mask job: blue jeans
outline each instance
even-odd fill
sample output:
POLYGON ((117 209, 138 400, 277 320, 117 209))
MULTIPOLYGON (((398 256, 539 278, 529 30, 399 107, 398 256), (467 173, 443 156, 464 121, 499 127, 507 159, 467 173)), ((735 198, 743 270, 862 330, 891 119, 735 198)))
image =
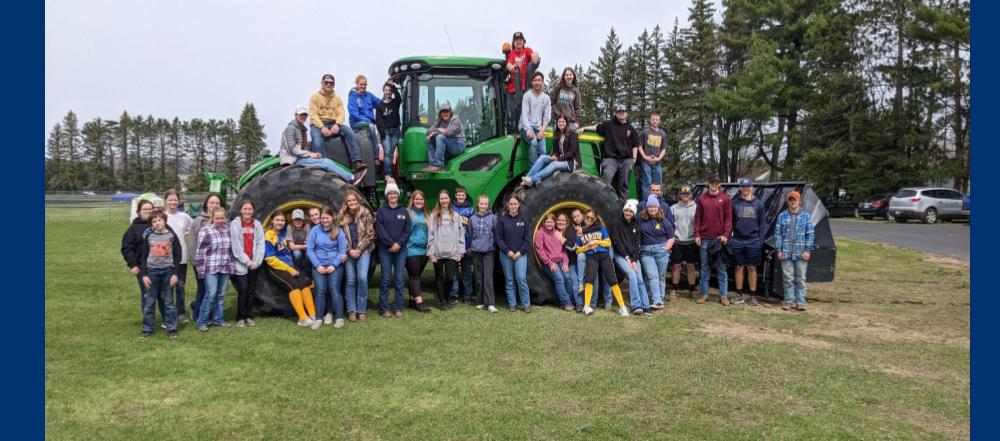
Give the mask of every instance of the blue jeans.
MULTIPOLYGON (((356 161, 361 161, 362 159, 358 145, 353 131, 349 125, 343 124, 338 124, 334 122, 324 122, 324 126, 329 129, 335 124, 339 125, 340 130, 336 136, 342 136, 348 152, 349 158, 352 163, 356 161)), ((310 134, 312 141, 312 151, 321 153, 326 158, 326 152, 324 146, 325 137, 323 135, 320 128, 313 125, 310 126, 310 134)))
POLYGON ((317 317, 321 319, 328 313, 334 314, 337 319, 344 319, 344 302, 340 288, 345 270, 344 265, 340 265, 333 273, 327 274, 320 274, 317 270, 317 268, 313 268, 312 273, 315 291, 314 296, 314 301, 317 317), (328 300, 332 303, 328 304, 328 300))
MULTIPOLYGON (((709 264, 709 257, 708 248, 713 240, 702 239, 702 244, 700 248, 700 261, 701 266, 700 281, 700 289, 702 296, 707 296, 709 292, 709 283, 711 275, 711 268, 709 264)), ((716 267, 720 296, 728 296, 728 277, 726 265, 724 259, 719 259, 716 267)))
POLYGON ((169 283, 173 272, 169 269, 155 270, 149 271, 147 275, 151 281, 151 287, 145 291, 142 332, 154 332, 155 326, 156 304, 161 304, 166 312, 162 319, 169 333, 177 330, 177 313, 172 293, 172 288, 169 283))
POLYGON ((345 264, 346 276, 346 299, 347 311, 351 313, 366 313, 368 297, 368 271, 370 263, 370 252, 365 251, 356 259, 349 258, 345 264))
POLYGON ((471 254, 465 254, 460 262, 461 271, 457 274, 453 281, 450 296, 451 299, 458 299, 460 292, 464 292, 463 300, 475 299, 476 297, 473 291, 473 260, 471 254), (465 289, 460 289, 460 287, 465 289))
POLYGON ((528 171, 527 176, 535 183, 536 183, 550 176, 556 171, 569 171, 569 166, 567 162, 563 161, 553 161, 551 156, 543 155, 536 160, 535 159, 533 167, 528 171))
POLYGON ((225 291, 229 280, 229 274, 225 273, 206 274, 204 279, 205 289, 204 299, 201 303, 197 320, 196 325, 200 327, 205 326, 214 314, 213 324, 220 325, 224 322, 223 317, 223 304, 225 291))
POLYGON ((572 278, 571 273, 567 271, 566 273, 562 273, 562 266, 560 263, 558 271, 552 271, 550 267, 545 267, 545 272, 554 283, 557 296, 561 307, 572 306, 572 302, 570 299, 570 294, 567 290, 566 280, 572 278))
POLYGON ((784 298, 784 302, 789 304, 793 302, 799 305, 804 305, 806 298, 806 274, 808 261, 801 260, 782 260, 781 265, 783 276, 784 298))
POLYGON ((428 162, 430 166, 443 167, 446 159, 457 156, 464 152, 464 141, 438 134, 428 141, 428 162))
POLYGON ((515 288, 519 293, 519 297, 523 308, 531 308, 530 297, 526 276, 527 268, 527 255, 520 256, 516 261, 512 259, 507 255, 503 253, 498 253, 505 277, 505 284, 508 306, 512 308, 517 306, 517 300, 515 297, 515 288))
POLYGON ((530 130, 535 136, 535 140, 529 140, 527 136, 527 131, 524 129, 519 129, 521 137, 528 146, 529 158, 530 163, 534 164, 539 157, 546 156, 546 145, 544 135, 544 133, 540 132, 540 128, 531 127, 530 130))
POLYGON ((625 258, 621 256, 615 256, 614 261, 619 270, 623 273, 627 275, 629 283, 629 298, 630 306, 634 309, 638 308, 645 311, 650 309, 649 298, 647 289, 647 285, 643 279, 642 272, 645 266, 637 260, 636 264, 637 270, 633 270, 631 266, 625 258))
POLYGON ((648 196, 651 183, 662 184, 662 166, 658 163, 654 165, 649 165, 644 159, 636 159, 641 162, 642 171, 641 188, 641 196, 648 196))
POLYGON ((311 168, 319 168, 331 173, 335 174, 344 181, 349 183, 353 182, 354 179, 352 174, 345 171, 336 165, 332 160, 325 158, 318 159, 310 158, 298 158, 294 164, 311 168))
POLYGON ((390 128, 385 130, 385 136, 382 140, 382 143, 384 155, 384 160, 383 167, 385 176, 392 176, 393 157, 397 146, 401 138, 401 133, 399 128, 390 128))
POLYGON ((564 276, 564 280, 566 288, 570 301, 573 305, 573 306, 582 308, 582 300, 581 295, 579 292, 579 285, 577 265, 575 260, 571 259, 569 265, 569 273, 564 276))
POLYGON ((400 251, 394 254, 390 252, 389 248, 379 245, 378 249, 381 274, 381 281, 379 295, 379 313, 403 311, 404 307, 404 281, 406 254, 406 249, 405 245, 401 247, 400 251), (389 298, 390 284, 395 290, 395 294, 391 306, 389 298))
POLYGON ((194 301, 189 305, 190 313, 192 314, 192 318, 196 321, 200 313, 202 304, 205 296, 206 288, 205 279, 198 279, 196 273, 196 297, 194 301))
POLYGON ((665 248, 665 244, 659 244, 655 245, 647 245, 640 248, 641 259, 645 281, 649 289, 652 299, 652 304, 661 306, 664 302, 664 294, 666 290, 666 278, 668 271, 670 253, 665 248))

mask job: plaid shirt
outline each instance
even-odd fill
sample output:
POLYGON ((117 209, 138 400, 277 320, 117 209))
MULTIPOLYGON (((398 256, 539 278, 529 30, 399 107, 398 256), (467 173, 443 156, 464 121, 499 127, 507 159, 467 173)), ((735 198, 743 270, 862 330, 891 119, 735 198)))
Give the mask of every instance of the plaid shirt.
POLYGON ((811 220, 811 215, 807 212, 801 209, 796 216, 796 237, 794 241, 794 249, 789 250, 789 236, 790 223, 792 214, 787 210, 781 212, 778 216, 775 231, 775 246, 776 250, 784 254, 786 260, 801 260, 804 252, 812 252, 814 248, 814 227, 811 220))
POLYGON ((231 274, 234 270, 231 245, 230 229, 228 225, 218 228, 209 223, 198 233, 197 248, 195 256, 195 266, 198 278, 204 278, 207 274, 220 273, 231 274))

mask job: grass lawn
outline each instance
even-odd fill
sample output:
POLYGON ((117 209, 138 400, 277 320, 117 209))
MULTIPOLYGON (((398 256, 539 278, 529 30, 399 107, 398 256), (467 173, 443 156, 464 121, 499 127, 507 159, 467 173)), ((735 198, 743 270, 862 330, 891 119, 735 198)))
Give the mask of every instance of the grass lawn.
MULTIPOLYGON (((461 304, 450 312, 407 313, 403 319, 372 317, 368 322, 314 331, 280 318, 262 318, 254 328, 214 329, 203 335, 190 323, 182 325, 180 339, 168 340, 161 329, 148 341, 138 341, 141 319, 136 281, 126 270, 118 251, 126 227, 124 210, 55 208, 46 211, 46 432, 49 439, 161 439, 260 440, 289 439, 494 439, 642 439, 703 440, 968 439, 970 411, 969 265, 956 261, 885 246, 839 239, 837 282, 809 286, 809 312, 785 312, 776 307, 699 305, 685 298, 653 317, 621 317, 602 310, 588 318, 547 306, 531 314, 502 312, 492 315, 461 304)), ((226 294, 226 320, 235 312, 233 289, 226 294)))

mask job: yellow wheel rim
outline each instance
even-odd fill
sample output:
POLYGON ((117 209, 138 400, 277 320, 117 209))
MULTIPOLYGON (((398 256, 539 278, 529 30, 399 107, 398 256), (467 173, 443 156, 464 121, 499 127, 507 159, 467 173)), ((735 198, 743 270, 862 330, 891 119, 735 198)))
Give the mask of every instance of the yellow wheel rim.
POLYGON ((280 212, 285 214, 287 220, 290 224, 290 212, 297 208, 302 209, 306 211, 310 208, 321 208, 323 204, 311 201, 303 200, 294 200, 285 203, 270 212, 262 221, 262 225, 266 226, 270 224, 270 221, 274 214, 280 212))

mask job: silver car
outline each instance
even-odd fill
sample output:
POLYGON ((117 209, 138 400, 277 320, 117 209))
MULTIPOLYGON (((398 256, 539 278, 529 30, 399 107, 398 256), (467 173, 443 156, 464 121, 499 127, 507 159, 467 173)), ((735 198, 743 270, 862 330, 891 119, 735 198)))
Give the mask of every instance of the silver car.
POLYGON ((904 223, 911 218, 920 219, 925 223, 932 224, 945 219, 969 219, 969 211, 962 209, 963 194, 953 189, 933 187, 900 188, 889 201, 888 213, 893 214, 897 223, 904 223))

